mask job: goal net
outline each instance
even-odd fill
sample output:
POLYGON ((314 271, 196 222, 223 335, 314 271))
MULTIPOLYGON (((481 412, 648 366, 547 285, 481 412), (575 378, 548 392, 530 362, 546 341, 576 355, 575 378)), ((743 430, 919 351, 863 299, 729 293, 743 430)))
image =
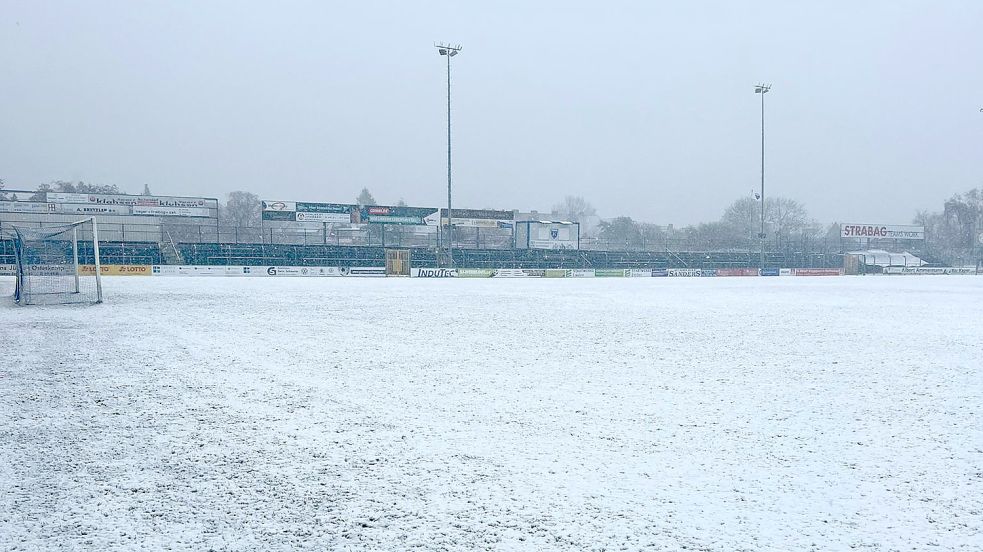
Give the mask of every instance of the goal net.
POLYGON ((75 223, 39 228, 14 227, 14 246, 16 262, 15 302, 22 305, 43 304, 102 303, 102 292, 99 257, 98 227, 94 219, 90 218, 75 223))

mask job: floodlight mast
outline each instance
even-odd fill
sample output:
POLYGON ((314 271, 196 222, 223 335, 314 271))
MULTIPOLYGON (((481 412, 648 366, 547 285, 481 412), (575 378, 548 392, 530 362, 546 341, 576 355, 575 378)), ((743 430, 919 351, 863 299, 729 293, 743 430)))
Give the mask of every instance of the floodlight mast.
POLYGON ((452 238, 452 161, 451 138, 451 67, 450 58, 458 54, 462 49, 461 44, 455 45, 440 43, 433 45, 437 48, 439 55, 446 57, 447 61, 447 195, 448 199, 447 204, 447 231, 445 236, 447 251, 447 258, 446 262, 449 267, 453 267, 452 238))
POLYGON ((760 249, 759 268, 765 269, 765 165, 765 121, 764 116, 765 112, 764 101, 765 94, 770 91, 771 84, 757 84, 754 89, 755 93, 761 95, 761 178, 760 199, 761 203, 760 214, 760 231, 759 235, 760 249))

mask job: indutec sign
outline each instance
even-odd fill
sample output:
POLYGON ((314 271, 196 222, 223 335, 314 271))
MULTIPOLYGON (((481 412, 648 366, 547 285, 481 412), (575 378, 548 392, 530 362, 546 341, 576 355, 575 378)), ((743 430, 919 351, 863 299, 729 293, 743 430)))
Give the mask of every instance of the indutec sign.
POLYGON ((849 224, 841 224, 841 238, 850 238, 887 239, 899 239, 920 240, 924 239, 924 226, 898 225, 849 224))

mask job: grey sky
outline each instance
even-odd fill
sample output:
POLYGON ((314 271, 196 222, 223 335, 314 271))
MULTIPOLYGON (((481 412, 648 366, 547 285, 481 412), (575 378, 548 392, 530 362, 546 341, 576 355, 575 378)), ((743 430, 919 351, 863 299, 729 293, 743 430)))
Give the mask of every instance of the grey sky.
POLYGON ((137 194, 147 182, 155 193, 221 196, 234 189, 250 190, 265 198, 349 202, 364 185, 384 204, 403 198, 411 205, 436 206, 445 203, 445 66, 431 45, 436 39, 462 43, 465 51, 454 59, 455 206, 546 210, 565 194, 585 195, 604 216, 628 215, 648 222, 685 224, 718 218, 726 205, 759 185, 759 99, 752 86, 762 80, 775 86, 767 97, 768 193, 797 198, 821 221, 908 222, 918 208, 939 208, 945 197, 983 184, 983 2, 538 2, 165 2, 4 2, 0 28, 0 175, 12 187, 31 187, 56 178, 115 184, 137 194))

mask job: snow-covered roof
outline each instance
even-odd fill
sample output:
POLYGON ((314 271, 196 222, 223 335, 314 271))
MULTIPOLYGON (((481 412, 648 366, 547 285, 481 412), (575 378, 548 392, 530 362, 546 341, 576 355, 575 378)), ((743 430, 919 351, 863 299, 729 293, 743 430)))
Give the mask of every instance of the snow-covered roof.
POLYGON ((889 252, 885 250, 873 249, 868 250, 851 251, 847 254, 862 256, 866 265, 874 265, 883 267, 894 266, 908 267, 913 266, 921 266, 929 263, 908 252, 896 253, 889 252))

